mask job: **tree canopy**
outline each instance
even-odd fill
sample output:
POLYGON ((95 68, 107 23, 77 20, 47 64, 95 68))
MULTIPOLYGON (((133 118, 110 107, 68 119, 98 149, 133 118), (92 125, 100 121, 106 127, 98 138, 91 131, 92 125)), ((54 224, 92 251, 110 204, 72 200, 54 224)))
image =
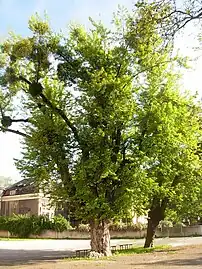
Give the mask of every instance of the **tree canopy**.
POLYGON ((76 216, 91 223, 91 250, 110 254, 108 225, 111 220, 149 212, 148 238, 146 246, 150 246, 155 229, 160 221, 164 219, 167 207, 176 205, 176 200, 183 202, 187 194, 196 193, 199 186, 200 159, 197 153, 199 138, 201 138, 199 104, 188 94, 180 92, 178 84, 179 73, 175 70, 187 62, 181 57, 173 54, 172 43, 166 42, 165 37, 159 30, 158 17, 169 17, 171 6, 167 3, 158 7, 153 3, 138 2, 134 13, 117 14, 114 18, 112 28, 108 29, 100 22, 91 21, 92 26, 89 32, 79 25, 71 25, 68 37, 53 32, 47 20, 34 15, 29 21, 30 37, 21 37, 13 34, 1 46, 1 88, 0 95, 1 117, 1 130, 21 135, 23 144, 22 159, 15 162, 25 178, 34 178, 55 203, 65 203, 72 207, 76 216), (16 122, 22 124, 21 130, 11 129, 16 122))

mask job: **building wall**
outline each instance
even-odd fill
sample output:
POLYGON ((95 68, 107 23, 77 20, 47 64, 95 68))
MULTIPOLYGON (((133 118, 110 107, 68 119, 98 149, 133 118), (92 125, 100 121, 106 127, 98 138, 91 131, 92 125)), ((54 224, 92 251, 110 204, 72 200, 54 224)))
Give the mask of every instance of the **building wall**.
POLYGON ((17 195, 14 193, 10 191, 9 195, 4 195, 1 197, 1 201, 0 201, 2 209, 1 211, 1 215, 10 216, 14 214, 38 215, 46 215, 50 218, 54 217, 55 212, 55 208, 51 207, 50 204, 50 200, 48 197, 44 197, 43 193, 33 193, 17 195))
POLYGON ((30 200, 10 201, 2 201, 2 209, 1 214, 6 216, 10 216, 14 214, 22 214, 33 215, 37 215, 39 214, 38 209, 38 199, 28 199, 30 200))
POLYGON ((51 219, 55 214, 55 208, 51 207, 50 204, 50 199, 46 197, 43 197, 39 199, 38 208, 39 215, 46 215, 51 219))
POLYGON ((22 214, 33 215, 37 215, 39 214, 38 209, 38 207, 39 199, 32 199, 28 200, 23 200, 19 201, 19 209, 17 214, 22 214))

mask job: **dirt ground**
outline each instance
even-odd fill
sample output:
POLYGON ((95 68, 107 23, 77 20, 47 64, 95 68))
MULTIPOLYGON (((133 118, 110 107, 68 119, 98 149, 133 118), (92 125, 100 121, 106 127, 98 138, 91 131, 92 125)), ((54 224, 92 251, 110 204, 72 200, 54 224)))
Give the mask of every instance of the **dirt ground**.
POLYGON ((115 256, 107 260, 69 260, 47 261, 30 263, 26 265, 20 264, 16 265, 12 265, 0 264, 0 268, 9 269, 67 269, 93 269, 97 268, 102 269, 162 269, 195 269, 202 268, 202 245, 198 246, 191 246, 174 248, 162 251, 158 251, 154 253, 141 254, 137 254, 124 256, 115 256))

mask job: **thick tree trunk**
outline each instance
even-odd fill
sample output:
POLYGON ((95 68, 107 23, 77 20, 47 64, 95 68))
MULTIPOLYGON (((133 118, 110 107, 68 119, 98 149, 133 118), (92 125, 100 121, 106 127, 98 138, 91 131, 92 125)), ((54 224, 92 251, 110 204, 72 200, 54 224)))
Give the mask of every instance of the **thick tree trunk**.
POLYGON ((153 247, 153 243, 157 226, 159 225, 160 221, 164 219, 166 206, 168 201, 166 198, 161 202, 159 201, 155 201, 155 203, 151 208, 149 212, 148 217, 147 233, 145 242, 144 247, 145 248, 153 247))
POLYGON ((152 219, 148 219, 147 232, 146 238, 145 242, 144 247, 145 248, 153 247, 153 243, 155 235, 155 232, 158 225, 160 221, 155 221, 152 219))
POLYGON ((106 256, 110 256, 112 255, 110 245, 110 240, 109 225, 109 221, 107 220, 98 221, 96 220, 92 220, 90 223, 91 244, 91 251, 93 251, 104 254, 106 256))

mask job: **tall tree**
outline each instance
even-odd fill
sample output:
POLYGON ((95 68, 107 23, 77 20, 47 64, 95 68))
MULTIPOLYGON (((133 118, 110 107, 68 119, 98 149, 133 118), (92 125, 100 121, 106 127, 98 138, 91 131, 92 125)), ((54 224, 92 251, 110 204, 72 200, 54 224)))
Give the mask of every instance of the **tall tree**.
POLYGON ((2 45, 3 52, 1 56, 2 68, 2 94, 21 98, 19 111, 29 116, 25 118, 14 118, 15 112, 6 113, 3 108, 4 102, 2 102, 2 130, 15 132, 10 126, 16 121, 24 123, 24 131, 15 131, 25 138, 25 149, 22 161, 18 163, 18 167, 25 171, 25 176, 31 176, 41 181, 48 192, 60 199, 76 204, 77 216, 88 221, 91 226, 91 249, 110 256, 110 247, 109 224, 112 219, 120 218, 135 211, 140 211, 145 200, 144 189, 149 189, 149 184, 145 183, 140 187, 145 172, 132 165, 128 170, 129 161, 126 157, 125 148, 125 141, 135 109, 135 100, 132 96, 136 90, 133 86, 133 75, 139 72, 138 63, 132 61, 137 58, 129 49, 120 22, 116 21, 117 32, 113 32, 92 21, 93 29, 88 33, 80 26, 72 27, 68 38, 62 39, 50 30, 48 23, 34 16, 29 22, 29 26, 33 34, 31 37, 23 38, 14 35, 2 45))
MULTIPOLYGON (((137 2, 140 7, 147 10, 148 5, 152 6, 155 12, 159 13, 157 17, 155 17, 156 22, 158 23, 158 27, 159 31, 164 38, 166 45, 173 41, 176 35, 180 33, 181 34, 184 29, 190 24, 197 26, 201 26, 202 12, 202 2, 199 0, 155 0, 147 1, 141 0, 137 2), (166 6, 167 11, 165 14, 158 11, 164 9, 165 9, 166 6)), ((148 20, 152 21, 153 19, 152 17, 148 20)))
POLYGON ((161 77, 161 70, 158 74, 152 75, 152 82, 147 91, 143 91, 141 95, 142 102, 140 109, 141 109, 138 127, 140 131, 140 135, 137 142, 138 152, 149 158, 145 164, 145 168, 149 177, 155 182, 149 204, 147 236, 145 246, 148 247, 152 245, 156 227, 158 226, 159 222, 165 218, 167 209, 171 206, 178 205, 177 211, 187 205, 186 200, 190 202, 199 198, 201 186, 200 172, 201 166, 199 157, 197 153, 198 142, 201 135, 199 120, 199 112, 196 106, 190 98, 181 95, 176 89, 176 84, 173 83, 174 79, 173 75, 162 73, 163 77, 161 77), (162 80, 157 82, 157 88, 155 80, 162 80), (188 194, 191 197, 187 198, 188 194))
POLYGON ((166 18, 168 25, 173 22, 170 13, 172 9, 166 1, 162 1, 163 5, 158 6, 155 2, 150 5, 141 2, 139 11, 144 14, 139 20, 139 28, 137 32, 133 31, 133 24, 128 35, 129 45, 132 50, 136 51, 136 46, 140 40, 147 44, 146 48, 138 50, 138 54, 142 83, 136 97, 137 106, 136 113, 137 113, 132 126, 138 130, 131 135, 132 144, 131 147, 135 158, 145 160, 142 164, 148 177, 153 183, 153 190, 149 197, 149 203, 147 204, 148 214, 148 226, 145 247, 150 247, 153 243, 156 228, 161 220, 165 218, 167 210, 172 204, 172 208, 178 203, 178 209, 182 208, 188 192, 190 192, 190 201, 198 198, 200 193, 201 186, 200 175, 200 159, 198 153, 198 144, 201 138, 200 121, 200 106, 193 97, 185 93, 180 92, 178 83, 179 75, 174 71, 176 64, 186 66, 186 60, 177 56, 173 58, 177 61, 171 63, 172 47, 172 38, 170 42, 164 41, 166 29, 162 24, 162 18, 166 18), (159 26, 163 26, 163 32, 159 31, 159 26))
MULTIPOLYGON (((152 104, 158 103, 152 97, 164 83, 168 88, 174 77, 164 70, 170 67, 171 62, 179 61, 179 57, 172 57, 170 46, 164 42, 163 36, 159 32, 157 16, 168 14, 169 10, 167 4, 156 11, 153 4, 149 5, 138 3, 134 15, 127 14, 123 17, 114 18, 113 30, 106 29, 101 23, 92 22, 92 29, 87 32, 82 26, 72 26, 68 36, 64 38, 52 32, 47 22, 33 16, 29 22, 29 26, 33 36, 25 38, 13 36, 3 44, 1 58, 1 83, 2 87, 1 112, 2 131, 16 132, 24 138, 23 158, 17 162, 18 167, 26 176, 35 178, 44 189, 55 200, 65 201, 75 208, 77 216, 89 222, 91 227, 91 250, 111 255, 110 246, 109 224, 111 220, 145 210, 150 205, 154 192, 158 193, 159 188, 157 179, 153 175, 156 166, 161 159, 160 151, 154 151, 156 155, 156 161, 152 161, 152 150, 141 149, 137 152, 136 140, 142 137, 146 139, 141 132, 146 116, 149 112, 149 108, 146 104, 151 99, 152 104), (11 129, 11 125, 16 122, 21 122, 24 130, 11 129), (17 97, 20 101, 17 111, 12 105, 12 100, 17 97), (16 114, 20 111, 22 115, 19 119, 16 114), (7 97, 9 102, 5 102, 7 97)), ((170 142, 175 137, 177 120, 181 112, 173 110, 174 116, 165 113, 159 116, 161 106, 157 104, 153 107, 158 123, 162 127, 161 120, 168 119, 171 125, 171 134, 167 124, 161 138, 168 134, 170 138, 162 143, 152 135, 148 136, 148 142, 153 139, 157 144, 155 148, 162 147, 162 151, 170 151, 169 160, 177 156, 175 143, 183 149, 184 141, 170 142)), ((179 105, 183 112, 181 118, 187 119, 187 113, 179 96, 179 105)), ((153 126, 152 117, 149 117, 149 125, 153 126)), ((191 151, 195 146, 194 135, 191 151)), ((166 159, 162 157, 165 166, 166 159)))

